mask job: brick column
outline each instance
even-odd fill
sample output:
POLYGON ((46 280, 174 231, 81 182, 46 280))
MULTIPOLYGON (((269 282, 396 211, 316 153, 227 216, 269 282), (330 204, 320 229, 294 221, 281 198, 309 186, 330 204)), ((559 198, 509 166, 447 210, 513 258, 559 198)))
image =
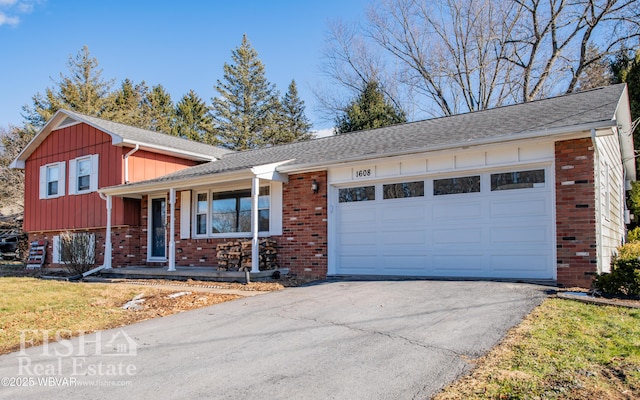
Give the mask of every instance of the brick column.
POLYGON ((327 255, 328 250, 327 237, 328 233, 327 224, 327 172, 318 172, 294 175, 289 175, 289 182, 283 185, 283 236, 278 238, 278 262, 283 267, 290 268, 292 273, 299 275, 313 277, 326 277, 328 260, 327 255), (314 179, 319 185, 319 192, 314 194, 310 188, 314 179))
POLYGON ((596 209, 595 199, 594 154, 591 138, 580 139, 555 142, 556 205, 557 265, 557 278, 558 284, 564 287, 571 287, 575 286, 589 288, 594 276, 597 272, 596 209))

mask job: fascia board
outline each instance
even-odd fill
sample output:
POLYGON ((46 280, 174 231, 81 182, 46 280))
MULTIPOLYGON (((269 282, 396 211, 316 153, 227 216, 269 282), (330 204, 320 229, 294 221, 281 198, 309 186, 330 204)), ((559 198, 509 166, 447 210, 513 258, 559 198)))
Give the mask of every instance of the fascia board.
POLYGON ((278 168, 278 172, 287 173, 299 172, 307 170, 322 169, 341 164, 375 159, 395 157, 408 155, 438 152, 461 148, 466 149, 470 147, 541 138, 556 136, 558 140, 573 136, 583 137, 589 137, 591 129, 599 129, 610 128, 616 126, 616 122, 614 119, 605 121, 537 131, 532 131, 520 134, 513 134, 504 136, 454 143, 438 146, 394 152, 380 153, 342 159, 295 165, 289 166, 285 165, 278 168))

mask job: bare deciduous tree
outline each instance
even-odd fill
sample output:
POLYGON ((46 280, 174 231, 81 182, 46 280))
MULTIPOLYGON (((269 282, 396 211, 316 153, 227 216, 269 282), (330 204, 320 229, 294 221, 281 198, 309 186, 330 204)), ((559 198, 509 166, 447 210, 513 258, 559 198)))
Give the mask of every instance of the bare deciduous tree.
POLYGON ((352 96, 355 87, 362 87, 362 81, 378 80, 386 94, 412 115, 414 110, 433 115, 450 115, 466 111, 475 111, 521 101, 529 101, 549 95, 574 91, 586 69, 615 53, 620 47, 640 38, 640 2, 633 0, 384 0, 371 7, 362 26, 338 22, 332 26, 322 70, 352 96))
POLYGON ((10 126, 7 128, 0 127, 0 181, 2 181, 2 185, 0 185, 0 207, 16 212, 22 212, 24 208, 24 171, 19 169, 12 169, 8 167, 34 135, 34 130, 27 127, 21 129, 10 126))

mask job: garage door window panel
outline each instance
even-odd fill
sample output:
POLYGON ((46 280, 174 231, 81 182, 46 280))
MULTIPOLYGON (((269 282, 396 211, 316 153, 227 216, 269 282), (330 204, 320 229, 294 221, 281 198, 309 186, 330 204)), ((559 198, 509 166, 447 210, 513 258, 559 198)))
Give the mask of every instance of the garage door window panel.
POLYGON ((394 199, 416 197, 424 197, 424 181, 418 181, 414 182, 405 182, 401 183, 387 184, 383 185, 383 199, 394 199))
POLYGON ((460 177, 434 180, 434 190, 433 192, 434 196, 454 194, 475 193, 480 192, 481 186, 480 181, 480 176, 469 176, 465 177, 460 177))
POLYGON ((509 172, 503 173, 491 174, 491 191, 510 190, 544 187, 545 181, 545 169, 537 169, 539 170, 519 171, 509 172))
POLYGON ((375 186, 364 186, 360 187, 345 188, 339 189, 339 203, 352 202, 367 201, 371 201, 375 200, 375 186))

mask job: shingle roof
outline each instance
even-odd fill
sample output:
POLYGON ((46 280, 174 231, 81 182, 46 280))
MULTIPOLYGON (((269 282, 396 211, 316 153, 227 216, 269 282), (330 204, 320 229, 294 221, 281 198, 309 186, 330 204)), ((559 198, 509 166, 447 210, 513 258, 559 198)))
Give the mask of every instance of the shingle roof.
POLYGON ((110 135, 114 145, 122 146, 124 145, 132 147, 138 145, 142 148, 153 152, 174 155, 184 158, 200 161, 218 160, 226 154, 234 152, 230 150, 216 147, 166 134, 138 128, 102 119, 81 114, 67 110, 58 110, 45 125, 25 147, 11 164, 11 168, 24 168, 24 163, 28 158, 44 141, 50 133, 63 126, 79 122, 85 123, 110 135))
POLYGON ((63 110, 63 112, 74 119, 87 123, 99 129, 119 136, 128 142, 165 147, 197 154, 207 155, 218 159, 225 155, 234 151, 225 149, 182 138, 175 136, 134 127, 127 125, 106 120, 81 114, 71 111, 63 110))
POLYGON ((402 124, 376 129, 254 150, 227 154, 222 159, 182 170, 153 180, 129 184, 134 186, 157 182, 167 182, 193 178, 211 174, 236 171, 271 163, 293 160, 285 164, 285 169, 290 170, 307 165, 326 165, 360 159, 375 158, 404 153, 409 154, 439 149, 525 138, 533 134, 602 122, 604 126, 612 121, 625 85, 620 84, 552 98, 487 110, 402 124))

